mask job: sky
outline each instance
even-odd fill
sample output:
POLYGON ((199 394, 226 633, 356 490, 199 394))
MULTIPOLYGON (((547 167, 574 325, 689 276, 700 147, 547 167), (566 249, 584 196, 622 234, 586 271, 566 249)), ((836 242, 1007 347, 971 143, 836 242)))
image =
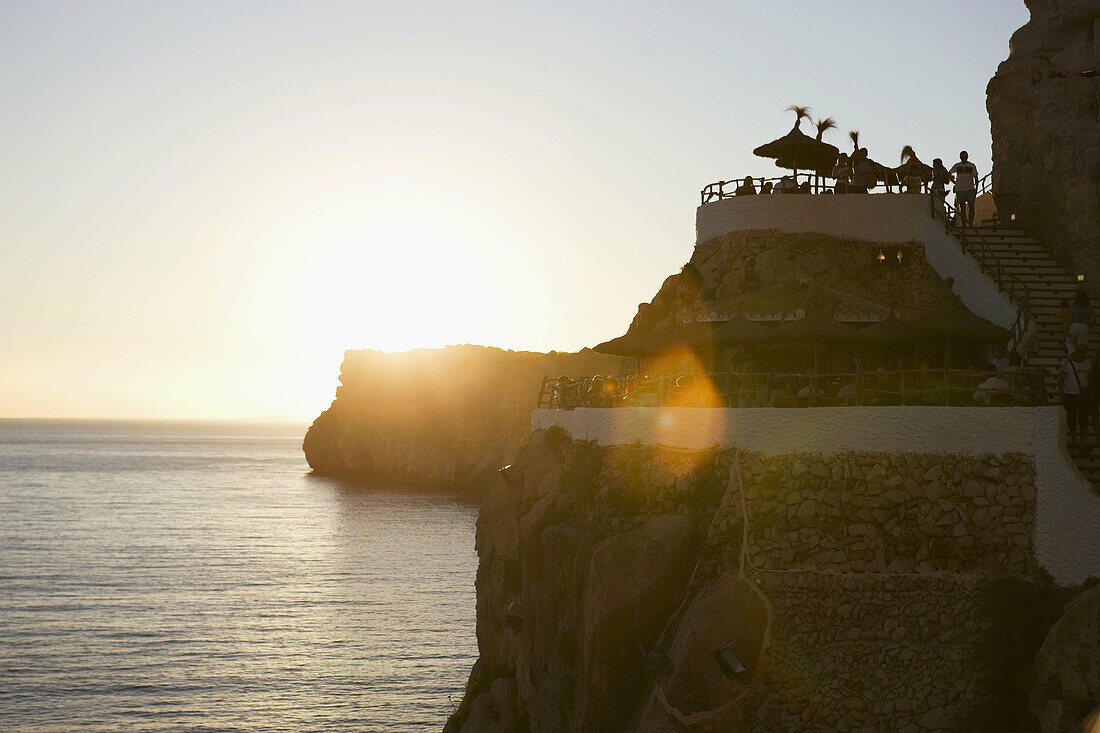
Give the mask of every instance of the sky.
POLYGON ((873 158, 895 165, 902 145, 912 144, 921 158, 953 161, 964 147, 984 175, 991 163, 984 89, 1028 11, 1016 0, 811 2, 331 1, 60 2, 4 0, 0 16, 0 417, 227 418, 280 415, 311 419, 330 404, 345 348, 400 350, 465 342, 531 350, 576 350, 622 334, 636 311, 691 255, 699 190, 710 181, 780 172, 750 151, 791 129, 790 104, 807 105, 840 124, 826 139, 845 149, 848 130, 858 129, 873 158))

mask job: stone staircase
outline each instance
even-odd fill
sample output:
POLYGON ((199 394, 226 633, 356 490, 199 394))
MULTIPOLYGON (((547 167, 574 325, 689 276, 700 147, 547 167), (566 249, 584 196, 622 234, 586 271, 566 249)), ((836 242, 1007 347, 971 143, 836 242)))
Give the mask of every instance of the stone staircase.
MULTIPOLYGON (((1026 291, 1031 316, 1037 327, 1037 338, 1026 358, 1027 366, 1042 367, 1046 392, 1052 405, 1060 402, 1057 386, 1058 369, 1066 355, 1062 323, 1057 314, 1062 300, 1072 302, 1078 285, 1076 274, 1060 263, 1050 251, 1019 228, 1003 225, 995 216, 986 220, 966 235, 970 243, 979 238, 987 257, 984 268, 990 270, 990 255, 1004 277, 1010 276, 1026 291)), ((1072 449, 1070 453, 1079 469, 1096 487, 1100 487, 1100 448, 1094 425, 1086 439, 1086 449, 1072 449)), ((962 232, 954 231, 955 238, 961 238, 962 232)))

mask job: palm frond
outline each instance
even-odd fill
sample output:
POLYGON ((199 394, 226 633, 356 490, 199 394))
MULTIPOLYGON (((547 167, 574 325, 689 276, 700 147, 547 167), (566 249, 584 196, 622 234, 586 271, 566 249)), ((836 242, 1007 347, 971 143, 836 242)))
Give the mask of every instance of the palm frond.
POLYGON ((815 124, 817 131, 817 140, 821 141, 824 133, 829 130, 837 128, 837 124, 834 118, 830 117, 816 120, 815 124))
POLYGON ((859 150, 859 142, 860 132, 857 130, 849 131, 849 137, 853 145, 854 150, 859 150))
POLYGON ((916 157, 914 149, 911 145, 905 145, 901 151, 900 159, 900 163, 904 164, 908 159, 916 157))
POLYGON ((791 105, 784 111, 790 111, 796 113, 796 126, 799 126, 801 121, 805 118, 808 118, 812 108, 808 106, 791 105))

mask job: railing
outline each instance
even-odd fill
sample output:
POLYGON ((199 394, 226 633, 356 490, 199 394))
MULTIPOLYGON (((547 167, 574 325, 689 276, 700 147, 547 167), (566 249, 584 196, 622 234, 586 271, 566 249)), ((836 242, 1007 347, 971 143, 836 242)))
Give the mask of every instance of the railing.
MULTIPOLYGON (((701 204, 736 197, 738 189, 742 187, 745 176, 738 178, 714 182, 701 189, 701 204)), ((835 191, 835 184, 826 183, 830 176, 823 176, 815 172, 805 172, 796 174, 787 174, 798 185, 799 181, 810 184, 811 193, 816 194, 835 191)), ((908 188, 906 183, 898 179, 897 174, 891 169, 885 169, 885 181, 879 184, 878 179, 868 190, 883 185, 887 192, 893 192, 895 187, 902 193, 908 188)), ((782 180, 782 176, 771 178, 760 178, 753 176, 755 192, 759 195, 765 183, 771 183, 773 187, 782 180)), ((992 173, 980 178, 977 184, 977 195, 981 195, 992 190, 992 173)), ((931 193, 931 182, 920 182, 919 193, 931 193)))
MULTIPOLYGON (((740 178, 718 181, 707 185, 700 191, 702 205, 708 203, 738 196, 737 190, 743 186, 744 176, 740 178)), ((786 175, 798 185, 809 183, 810 194, 834 193, 835 183, 828 182, 831 178, 812 171, 786 175)), ((880 176, 867 190, 883 185, 887 192, 893 192, 896 187, 899 193, 904 191, 906 185, 900 181, 892 170, 886 169, 886 176, 880 176), (887 179, 883 182, 879 182, 883 178, 887 179)), ((754 190, 759 194, 766 183, 771 183, 774 188, 784 177, 762 178, 753 176, 754 190)), ((929 184, 921 182, 918 192, 925 193, 929 192, 929 184)), ((796 191, 787 191, 787 193, 796 193, 796 191)))
POLYGON ((969 406, 1047 405, 1042 369, 1010 367, 1003 372, 947 369, 922 369, 815 374, 764 372, 715 372, 703 374, 678 374, 655 377, 638 376, 612 377, 593 376, 577 379, 544 377, 536 406, 542 409, 573 409, 579 407, 610 408, 627 406, 766 407, 925 405, 969 406))
MULTIPOLYGON (((946 200, 946 192, 942 199, 933 191, 929 197, 931 213, 934 219, 939 217, 944 223, 945 227, 961 245, 963 251, 975 259, 983 271, 994 280, 999 290, 1007 295, 1016 306, 1017 316, 1011 330, 1014 344, 1018 345, 1022 342, 1030 320, 1030 304, 1028 288, 1020 279, 1005 271, 1001 258, 993 252, 991 243, 982 229, 971 224, 953 207, 946 200)), ((991 173, 979 180, 979 191, 989 191, 991 173)))

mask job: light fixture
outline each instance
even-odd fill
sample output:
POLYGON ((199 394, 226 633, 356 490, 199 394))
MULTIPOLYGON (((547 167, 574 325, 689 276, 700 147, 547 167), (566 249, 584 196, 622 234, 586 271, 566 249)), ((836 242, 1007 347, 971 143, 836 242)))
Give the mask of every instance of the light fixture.
POLYGON ((1088 69, 1080 72, 1081 76, 1086 78, 1094 76, 1096 73, 1096 69, 1088 69))
POLYGON ((1011 213, 1009 219, 1011 221, 1015 221, 1016 219, 1016 215, 1015 213, 1011 213))
POLYGON ((1078 274, 1077 277, 1077 282, 1084 282, 1085 280, 1085 275, 1083 274, 1078 274))
POLYGON ((897 261, 899 265, 902 263, 903 258, 903 254, 902 250, 899 249, 897 252, 897 261))
POLYGON ((880 263, 885 261, 886 258, 884 252, 880 249, 878 253, 877 258, 880 263))

